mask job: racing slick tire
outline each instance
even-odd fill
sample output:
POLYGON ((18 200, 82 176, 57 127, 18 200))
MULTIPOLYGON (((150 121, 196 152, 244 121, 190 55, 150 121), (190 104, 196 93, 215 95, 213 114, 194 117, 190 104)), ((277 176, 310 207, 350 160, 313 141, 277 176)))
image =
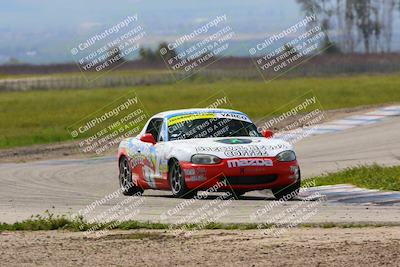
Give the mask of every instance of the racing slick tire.
POLYGON ((176 160, 172 160, 169 166, 169 169, 168 176, 171 188, 172 194, 174 197, 183 198, 193 198, 196 194, 197 196, 197 191, 194 190, 190 191, 187 187, 185 182, 184 175, 183 171, 178 161, 176 160))
POLYGON ((273 188, 272 191, 276 199, 283 200, 290 200, 294 199, 298 195, 301 185, 301 180, 300 177, 297 181, 288 186, 281 188, 273 188))
POLYGON ((144 190, 142 188, 135 185, 134 184, 132 180, 132 173, 130 165, 128 160, 126 157, 122 157, 119 163, 119 184, 122 191, 123 195, 129 196, 136 195, 140 195, 142 194, 144 190))

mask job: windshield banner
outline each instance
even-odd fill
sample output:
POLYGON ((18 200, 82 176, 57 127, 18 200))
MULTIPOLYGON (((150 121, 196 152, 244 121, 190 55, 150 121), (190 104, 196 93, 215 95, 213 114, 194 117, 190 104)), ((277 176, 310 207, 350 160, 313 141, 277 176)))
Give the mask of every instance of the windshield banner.
POLYGON ((168 126, 170 126, 181 123, 194 120, 201 119, 212 119, 217 118, 226 119, 230 119, 243 121, 252 123, 251 122, 251 121, 246 115, 238 113, 231 113, 227 112, 223 113, 219 113, 195 113, 180 115, 173 117, 168 120, 168 126))

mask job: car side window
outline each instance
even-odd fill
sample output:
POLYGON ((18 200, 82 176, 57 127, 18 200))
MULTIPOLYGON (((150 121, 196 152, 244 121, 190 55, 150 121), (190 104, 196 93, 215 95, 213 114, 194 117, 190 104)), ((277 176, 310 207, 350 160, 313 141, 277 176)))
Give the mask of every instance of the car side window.
POLYGON ((157 142, 164 142, 164 136, 165 132, 164 125, 165 127, 164 122, 164 120, 161 124, 161 129, 159 134, 159 138, 158 138, 157 142))
POLYGON ((150 121, 146 130, 146 133, 150 133, 153 135, 154 139, 158 141, 159 139, 160 134, 163 121, 164 120, 159 118, 155 118, 150 121))

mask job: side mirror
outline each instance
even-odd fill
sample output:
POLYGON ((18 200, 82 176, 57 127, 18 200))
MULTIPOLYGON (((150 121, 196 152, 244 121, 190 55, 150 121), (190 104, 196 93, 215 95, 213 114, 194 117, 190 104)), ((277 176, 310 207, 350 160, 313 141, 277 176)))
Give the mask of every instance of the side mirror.
POLYGON ((262 130, 262 135, 266 138, 272 138, 273 136, 273 131, 269 130, 264 130, 263 132, 262 130))
POLYGON ((156 142, 154 137, 151 133, 147 133, 143 135, 140 138, 141 141, 144 142, 148 143, 152 143, 153 145, 157 143, 156 142))

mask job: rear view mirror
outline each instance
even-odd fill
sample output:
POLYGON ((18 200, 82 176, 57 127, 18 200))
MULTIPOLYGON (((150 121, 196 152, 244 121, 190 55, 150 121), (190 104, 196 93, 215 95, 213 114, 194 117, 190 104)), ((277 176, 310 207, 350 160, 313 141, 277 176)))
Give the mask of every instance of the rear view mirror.
POLYGON ((269 130, 264 130, 263 132, 262 130, 262 135, 266 138, 272 138, 273 136, 273 131, 269 130))
POLYGON ((144 142, 148 143, 152 143, 153 145, 157 143, 156 142, 154 137, 151 133, 147 133, 143 135, 140 138, 141 141, 144 142))

